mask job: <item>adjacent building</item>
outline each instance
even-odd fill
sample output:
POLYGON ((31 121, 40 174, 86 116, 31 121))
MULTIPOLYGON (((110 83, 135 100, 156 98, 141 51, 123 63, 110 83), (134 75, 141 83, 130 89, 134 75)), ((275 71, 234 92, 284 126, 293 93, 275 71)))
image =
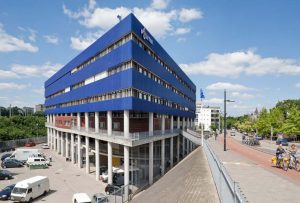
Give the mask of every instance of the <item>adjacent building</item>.
POLYGON ((35 112, 44 112, 44 104, 37 104, 35 107, 35 112))
POLYGON ((220 107, 216 107, 204 106, 201 102, 197 103, 195 125, 200 127, 202 125, 204 126, 204 130, 206 131, 210 131, 213 128, 220 129, 220 107))
POLYGON ((34 114, 34 108, 30 107, 23 107, 22 111, 23 109, 23 113, 25 116, 34 114))
POLYGON ((196 107, 195 101, 196 86, 167 53, 134 15, 130 14, 85 50, 73 59, 45 82, 45 112, 47 116, 48 142, 53 150, 66 157, 79 167, 85 167, 88 174, 91 167, 95 167, 96 180, 99 180, 100 172, 100 167, 104 166, 108 167, 108 183, 113 183, 112 166, 124 168, 124 185, 132 184, 138 187, 147 184, 151 184, 194 148, 193 143, 181 135, 182 130, 192 126, 194 122, 196 107))

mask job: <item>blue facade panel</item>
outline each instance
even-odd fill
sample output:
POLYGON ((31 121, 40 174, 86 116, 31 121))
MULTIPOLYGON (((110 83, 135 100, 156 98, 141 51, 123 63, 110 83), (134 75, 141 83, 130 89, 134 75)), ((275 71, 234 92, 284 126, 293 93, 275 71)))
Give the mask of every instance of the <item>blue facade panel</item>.
MULTIPOLYGON (((196 99, 196 94, 181 83, 163 67, 150 56, 133 41, 129 41, 75 73, 71 74, 71 70, 113 43, 130 32, 134 32, 142 39, 140 31, 144 26, 131 14, 115 26, 94 43, 88 48, 77 56, 45 82, 45 95, 46 97, 57 92, 80 82, 99 73, 116 66, 131 59, 136 61, 167 82, 194 100, 196 99)), ((151 79, 141 74, 136 70, 131 68, 78 88, 45 101, 45 107, 59 104, 115 91, 132 87, 139 89, 189 108, 189 110, 195 111, 196 107, 195 103, 189 101, 151 79)), ((105 111, 112 110, 134 110, 146 112, 151 112, 175 115, 189 117, 194 117, 195 113, 180 110, 133 97, 122 98, 65 107, 45 110, 47 114, 105 111)), ((192 82, 153 37, 149 34, 153 41, 152 45, 146 40, 144 40, 159 57, 170 66, 184 80, 194 89, 196 88, 192 82)))
POLYGON ((105 48, 110 45, 118 39, 128 33, 132 30, 131 25, 132 27, 132 22, 131 24, 132 19, 129 15, 120 23, 119 23, 112 28, 102 36, 86 49, 73 59, 61 69, 45 82, 45 87, 46 87, 77 66, 86 61, 86 60, 105 48))
POLYGON ((195 93, 194 93, 181 83, 163 67, 156 61, 138 45, 135 43, 133 43, 132 48, 132 55, 133 59, 148 69, 152 72, 168 82, 174 86, 179 90, 183 92, 190 97, 194 99, 196 98, 195 93))
MULTIPOLYGON (((181 69, 176 63, 168 54, 160 45, 150 33, 148 33, 153 40, 153 44, 149 43, 147 40, 143 40, 155 51, 156 54, 162 58, 164 62, 165 62, 173 68, 177 74, 185 80, 189 85, 196 90, 196 86, 194 84, 188 77, 181 69)), ((144 27, 138 20, 135 16, 132 16, 132 31, 142 38, 141 31, 142 28, 144 27)))
POLYGON ((168 107, 164 106, 154 103, 136 98, 132 98, 132 101, 133 109, 137 111, 148 112, 154 112, 154 113, 170 115, 181 116, 195 118, 195 114, 190 112, 182 111, 168 107))
POLYGON ((193 102, 190 102, 184 98, 163 86, 159 84, 143 74, 139 73, 137 70, 133 70, 133 75, 132 77, 133 81, 132 83, 135 88, 142 90, 149 93, 160 97, 187 107, 192 110, 195 110, 195 106, 193 102))
POLYGON ((57 81, 46 88, 45 95, 46 97, 59 91, 65 89, 65 88, 80 82, 90 77, 117 65, 132 58, 131 49, 132 51, 132 41, 129 41, 122 46, 112 51, 103 57, 90 64, 83 69, 73 74, 70 74, 70 72, 66 75, 57 81))
POLYGON ((88 97, 105 93, 114 91, 115 90, 123 89, 127 88, 132 87, 132 70, 134 69, 129 69, 124 71, 123 71, 103 79, 87 85, 83 86, 79 88, 63 94, 51 99, 46 100, 45 104, 46 106, 53 105, 60 103, 81 99, 88 97))
POLYGON ((87 112, 91 112, 112 111, 131 110, 132 108, 132 97, 127 97, 129 98, 123 98, 115 99, 104 101, 91 103, 73 106, 56 109, 47 110, 46 113, 49 114, 69 113, 87 112))

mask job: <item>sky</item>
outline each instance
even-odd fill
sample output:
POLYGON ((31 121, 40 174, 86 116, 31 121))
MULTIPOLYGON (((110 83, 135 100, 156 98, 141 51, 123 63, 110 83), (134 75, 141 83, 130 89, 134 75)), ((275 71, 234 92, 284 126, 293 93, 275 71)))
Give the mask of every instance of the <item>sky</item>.
POLYGON ((227 98, 236 101, 228 104, 227 109, 229 115, 241 115, 251 113, 257 108, 271 108, 279 101, 287 99, 299 99, 300 83, 300 1, 266 0, 251 0, 246 1, 234 0, 152 0, 148 1, 140 0, 101 0, 79 1, 72 0, 57 1, 12 0, 8 1, 0 1, 0 106, 33 106, 44 102, 44 82, 52 75, 97 39, 118 22, 117 15, 125 17, 132 12, 144 25, 193 81, 197 87, 197 100, 201 87, 205 95, 204 104, 212 106, 223 106, 224 89, 227 89, 227 98))

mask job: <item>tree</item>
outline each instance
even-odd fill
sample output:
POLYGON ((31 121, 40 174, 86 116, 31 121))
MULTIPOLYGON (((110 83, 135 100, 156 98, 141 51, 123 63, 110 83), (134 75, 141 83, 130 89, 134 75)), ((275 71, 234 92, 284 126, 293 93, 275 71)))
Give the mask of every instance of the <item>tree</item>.
POLYGON ((300 133, 300 110, 298 108, 294 107, 289 111, 289 113, 285 122, 281 127, 281 131, 286 134, 289 135, 299 135, 300 133))

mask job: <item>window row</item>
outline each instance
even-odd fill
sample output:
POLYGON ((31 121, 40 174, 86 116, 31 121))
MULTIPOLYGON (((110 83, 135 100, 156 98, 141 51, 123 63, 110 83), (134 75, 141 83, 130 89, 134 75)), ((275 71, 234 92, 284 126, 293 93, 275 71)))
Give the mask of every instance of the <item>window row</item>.
POLYGON ((89 65, 90 64, 96 61, 97 59, 102 57, 106 55, 112 51, 113 50, 124 44, 130 40, 132 39, 132 33, 129 33, 108 47, 94 55, 84 62, 78 66, 76 68, 72 69, 71 74, 73 74, 89 65))
POLYGON ((195 100, 194 100, 181 92, 181 91, 177 89, 169 83, 159 77, 153 73, 151 72, 146 68, 134 61, 133 62, 133 68, 134 68, 142 74, 148 77, 156 82, 161 85, 168 89, 172 90, 173 92, 181 96, 191 102, 195 102, 195 100))
MULTIPOLYGON (((159 97, 140 90, 132 88, 128 88, 126 89, 120 90, 89 97, 73 101, 62 103, 59 105, 57 105, 58 107, 59 108, 72 106, 90 103, 103 101, 121 98, 131 97, 135 97, 150 102, 166 106, 170 108, 177 109, 183 111, 188 111, 194 113, 196 113, 194 111, 190 110, 186 107, 181 106, 181 105, 159 97)), ((54 106, 48 106, 47 105, 46 110, 56 108, 55 104, 54 106)))
POLYGON ((190 90, 195 93, 196 93, 196 90, 195 90, 185 81, 171 68, 162 60, 161 60, 159 56, 146 45, 139 37, 134 34, 132 38, 134 42, 135 42, 146 52, 156 61, 162 66, 180 82, 190 90))

